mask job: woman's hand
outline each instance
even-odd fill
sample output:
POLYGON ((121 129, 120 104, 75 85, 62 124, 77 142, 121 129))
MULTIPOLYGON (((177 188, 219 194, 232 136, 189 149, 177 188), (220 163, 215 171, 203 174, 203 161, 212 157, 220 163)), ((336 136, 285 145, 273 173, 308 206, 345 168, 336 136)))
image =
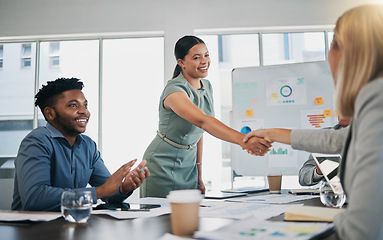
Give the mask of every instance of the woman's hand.
MULTIPOLYGON (((250 141, 255 137, 264 139, 266 141, 270 144, 269 148, 273 142, 277 142, 285 144, 291 144, 290 136, 291 134, 291 130, 289 129, 273 128, 269 128, 271 129, 265 129, 255 130, 247 134, 243 140, 244 144, 250 141)), ((248 152, 248 153, 259 156, 259 155, 263 153, 262 148, 260 152, 260 149, 245 148, 248 152)))
POLYGON ((272 146, 270 142, 262 138, 255 136, 248 137, 248 135, 246 135, 245 138, 246 139, 245 145, 244 145, 241 147, 249 153, 258 156, 263 156, 268 152, 270 151, 271 146, 272 146))
POLYGON ((198 179, 198 188, 201 192, 201 194, 205 194, 206 190, 206 188, 202 179, 198 179))

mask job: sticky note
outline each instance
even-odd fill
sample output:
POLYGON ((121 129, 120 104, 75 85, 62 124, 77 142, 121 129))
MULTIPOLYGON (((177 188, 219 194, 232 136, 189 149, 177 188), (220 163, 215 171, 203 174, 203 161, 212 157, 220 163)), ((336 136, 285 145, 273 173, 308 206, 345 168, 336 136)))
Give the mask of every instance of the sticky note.
POLYGON ((254 106, 258 104, 258 99, 257 98, 253 98, 251 99, 250 100, 250 104, 254 106))
POLYGON ((318 105, 322 105, 323 103, 323 97, 317 97, 319 98, 315 98, 315 104, 318 105))
POLYGON ((297 78, 297 84, 304 84, 304 79, 302 76, 301 78, 297 78))
POLYGON ((327 117, 332 117, 332 110, 330 109, 325 109, 324 112, 324 116, 327 117))
POLYGON ((336 110, 334 110, 334 117, 338 118, 338 114, 336 110))
POLYGON ((252 117, 253 115, 253 110, 246 110, 246 117, 252 117))
POLYGON ((272 93, 271 96, 271 100, 278 100, 278 93, 272 93))

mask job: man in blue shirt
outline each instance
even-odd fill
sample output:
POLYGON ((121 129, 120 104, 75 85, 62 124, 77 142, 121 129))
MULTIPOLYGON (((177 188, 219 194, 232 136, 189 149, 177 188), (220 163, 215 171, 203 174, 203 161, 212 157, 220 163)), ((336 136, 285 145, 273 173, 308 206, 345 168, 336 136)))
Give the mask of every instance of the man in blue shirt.
POLYGON ((83 83, 75 78, 61 78, 54 81, 50 81, 44 85, 36 95, 35 105, 39 107, 42 112, 47 123, 46 127, 38 127, 26 136, 21 143, 15 162, 16 169, 12 210, 37 211, 60 211, 61 194, 65 189, 86 189, 91 191, 95 204, 99 198, 109 203, 120 203, 130 195, 149 175, 149 171, 145 166, 146 162, 144 159, 135 170, 130 171, 136 160, 131 161, 125 164, 112 175, 108 171, 93 140, 84 134, 90 115, 88 108, 88 103, 82 91, 83 83), (88 182, 92 187, 87 187, 88 182))
MULTIPOLYGON (((299 171, 299 182, 301 186, 311 186, 316 184, 320 182, 324 177, 322 173, 318 167, 317 166, 311 153, 308 159, 305 163, 304 163, 302 167, 299 171)), ((334 153, 332 149, 338 149, 338 152, 335 153, 341 153, 339 152, 342 148, 346 137, 347 132, 339 132, 338 136, 342 136, 338 139, 342 139, 338 143, 333 146, 329 144, 327 148, 328 153, 334 153)), ((327 128, 325 129, 330 129, 339 130, 345 128, 349 125, 350 121, 345 119, 339 119, 339 123, 334 126, 331 128, 327 128)), ((322 140, 322 138, 318 135, 318 140, 323 141, 323 143, 326 138, 322 140)))

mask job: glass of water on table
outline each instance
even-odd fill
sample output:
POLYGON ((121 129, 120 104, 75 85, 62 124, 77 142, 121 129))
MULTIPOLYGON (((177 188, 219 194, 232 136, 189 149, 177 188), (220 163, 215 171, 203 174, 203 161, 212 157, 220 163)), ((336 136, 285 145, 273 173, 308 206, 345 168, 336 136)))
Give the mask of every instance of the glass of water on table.
POLYGON ((62 193, 61 204, 61 212, 63 216, 68 222, 79 223, 86 223, 88 219, 91 214, 93 201, 91 191, 75 189, 76 190, 67 190, 62 193))
POLYGON ((346 201, 346 196, 339 180, 335 180, 328 182, 326 180, 322 180, 320 184, 320 189, 319 187, 320 193, 320 199, 322 203, 326 206, 330 207, 341 208, 344 204, 346 201))

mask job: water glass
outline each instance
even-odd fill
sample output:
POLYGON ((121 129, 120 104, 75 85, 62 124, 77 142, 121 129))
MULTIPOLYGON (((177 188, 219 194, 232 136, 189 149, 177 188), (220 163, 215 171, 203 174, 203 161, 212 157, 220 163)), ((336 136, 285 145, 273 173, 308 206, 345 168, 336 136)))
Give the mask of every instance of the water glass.
POLYGON ((92 197, 92 193, 90 191, 78 190, 67 190, 62 193, 61 204, 61 209, 62 215, 67 221, 75 223, 86 223, 88 219, 91 214, 93 201, 92 197))
POLYGON ((330 207, 341 208, 345 202, 346 200, 346 196, 343 190, 339 181, 337 181, 329 183, 325 180, 323 180, 322 182, 321 180, 319 191, 320 189, 320 199, 322 203, 326 206, 330 207))

